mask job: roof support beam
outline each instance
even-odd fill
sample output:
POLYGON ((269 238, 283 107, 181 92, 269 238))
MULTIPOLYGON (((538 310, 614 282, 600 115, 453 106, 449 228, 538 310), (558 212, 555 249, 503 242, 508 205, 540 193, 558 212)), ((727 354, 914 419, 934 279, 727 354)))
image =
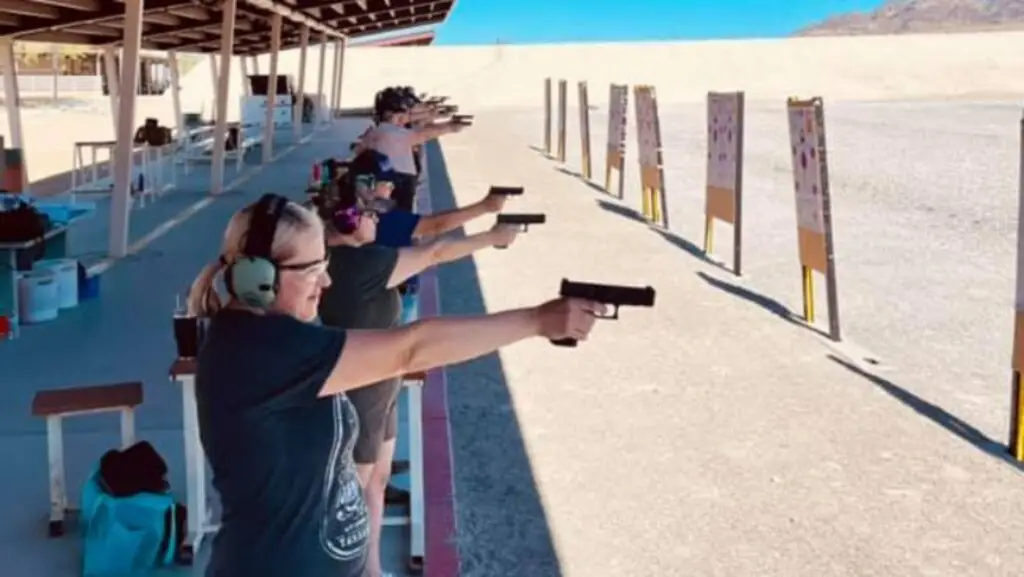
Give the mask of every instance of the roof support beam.
POLYGON ((271 0, 243 0, 248 4, 279 15, 297 24, 307 26, 312 31, 321 32, 332 38, 342 38, 345 36, 338 32, 333 28, 297 10, 271 0))
MULTIPOLYGON (((48 17, 32 16, 24 16, 14 29, 5 30, 0 27, 0 36, 8 36, 16 38, 21 38, 44 32, 54 32, 59 30, 83 25, 94 24, 111 21, 122 21, 124 17, 124 5, 119 3, 100 12, 87 13, 63 10, 51 7, 49 8, 57 13, 56 20, 48 17)), ((166 12, 171 7, 184 5, 187 0, 147 0, 146 14, 166 12)), ((0 0, 0 11, 11 12, 7 7, 7 3, 24 7, 30 4, 21 0, 0 0)))

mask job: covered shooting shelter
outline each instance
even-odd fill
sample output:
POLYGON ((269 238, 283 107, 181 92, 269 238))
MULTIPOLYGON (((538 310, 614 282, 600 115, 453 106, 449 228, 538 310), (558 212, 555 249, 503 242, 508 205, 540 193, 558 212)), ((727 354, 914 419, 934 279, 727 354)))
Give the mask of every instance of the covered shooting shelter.
MULTIPOLYGON (((129 90, 120 95, 116 87, 138 85, 140 49, 167 51, 169 55, 176 122, 180 137, 183 128, 179 94, 178 52, 219 54, 219 74, 215 74, 217 107, 213 143, 210 195, 223 191, 228 86, 232 56, 239 56, 244 66, 245 57, 270 53, 270 86, 276 86, 278 51, 300 47, 299 93, 304 90, 306 53, 311 34, 320 45, 319 92, 323 101, 327 44, 332 44, 335 56, 328 108, 333 111, 339 108, 345 48, 350 38, 360 38, 437 25, 445 20, 456 0, 0 0, 0 58, 11 145, 25 153, 13 47, 16 40, 102 46, 108 63, 108 77, 116 142, 110 222, 109 255, 115 259, 127 255, 135 114, 135 91, 129 90), (120 72, 112 65, 117 48, 122 50, 120 72)), ((271 159, 274 90, 269 91, 264 140, 263 162, 271 159)))

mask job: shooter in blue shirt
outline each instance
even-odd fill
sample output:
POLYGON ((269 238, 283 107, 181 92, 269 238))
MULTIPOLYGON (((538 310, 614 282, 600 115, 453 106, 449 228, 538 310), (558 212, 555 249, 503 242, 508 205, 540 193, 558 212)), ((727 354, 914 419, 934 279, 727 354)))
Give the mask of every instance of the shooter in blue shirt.
MULTIPOLYGON (((461 227, 466 223, 479 217, 500 212, 508 198, 504 195, 488 195, 481 200, 468 206, 429 215, 421 215, 398 208, 392 203, 389 210, 380 213, 375 244, 396 248, 408 247, 421 240, 442 235, 461 227)), ((365 150, 349 162, 348 170, 361 182, 359 189, 365 194, 371 195, 383 200, 389 200, 393 187, 395 173, 387 156, 372 150, 365 150)), ((418 304, 417 298, 419 286, 418 277, 413 277, 400 288, 402 296, 402 322, 407 323, 414 319, 418 304)))

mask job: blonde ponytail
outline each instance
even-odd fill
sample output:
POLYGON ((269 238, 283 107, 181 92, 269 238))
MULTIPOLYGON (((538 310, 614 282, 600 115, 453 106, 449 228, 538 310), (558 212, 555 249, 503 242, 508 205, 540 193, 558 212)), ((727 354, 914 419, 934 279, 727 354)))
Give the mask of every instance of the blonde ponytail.
POLYGON ((219 260, 205 266, 193 282, 187 300, 188 313, 193 316, 208 318, 212 316, 224 306, 215 286, 217 276, 223 268, 222 261, 219 260))

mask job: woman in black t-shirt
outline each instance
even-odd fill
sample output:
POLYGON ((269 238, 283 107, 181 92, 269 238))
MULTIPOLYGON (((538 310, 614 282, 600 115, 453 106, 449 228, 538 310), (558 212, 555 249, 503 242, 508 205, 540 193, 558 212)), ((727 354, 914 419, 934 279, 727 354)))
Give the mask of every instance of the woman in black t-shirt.
POLYGON ((345 393, 387 379, 481 356, 508 344, 532 337, 586 339, 603 304, 573 299, 555 299, 539 306, 474 317, 427 319, 393 329, 345 331, 315 323, 321 293, 331 285, 323 226, 315 212, 276 196, 270 194, 235 214, 228 225, 219 257, 199 274, 188 299, 191 311, 212 320, 197 361, 196 389, 201 437, 223 507, 221 528, 213 540, 207 577, 376 577, 367 570, 368 519, 351 456, 359 423, 345 393), (216 285, 222 277, 229 297, 222 301, 216 285))

